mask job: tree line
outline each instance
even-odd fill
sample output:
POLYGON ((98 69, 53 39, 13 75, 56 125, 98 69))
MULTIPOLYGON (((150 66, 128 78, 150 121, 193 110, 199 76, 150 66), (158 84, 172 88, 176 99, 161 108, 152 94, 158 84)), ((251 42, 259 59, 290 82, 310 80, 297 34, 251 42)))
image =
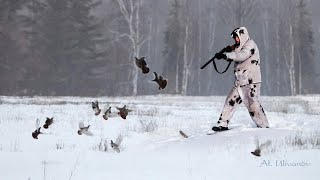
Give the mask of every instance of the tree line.
MULTIPOLYGON (((229 70, 226 74, 219 75, 210 67, 200 71, 200 66, 226 45, 233 43, 230 33, 235 27, 246 26, 250 35, 255 41, 260 49, 262 77, 262 95, 291 95, 320 93, 319 76, 320 63, 317 59, 317 45, 314 40, 315 34, 312 29, 312 15, 308 7, 308 0, 274 0, 266 2, 261 0, 228 0, 224 1, 212 0, 172 0, 168 1, 146 0, 21 0, 14 1, 5 0, 0 0, 1 5, 0 10, 0 95, 96 96, 120 96, 162 94, 201 95, 226 95, 233 84, 234 77, 233 70, 229 70), (134 57, 145 56, 149 67, 168 79, 168 86, 163 90, 158 90, 157 85, 152 83, 153 74, 144 75, 140 73, 134 63, 134 57)), ((219 68, 224 68, 226 63, 218 62, 219 68)))

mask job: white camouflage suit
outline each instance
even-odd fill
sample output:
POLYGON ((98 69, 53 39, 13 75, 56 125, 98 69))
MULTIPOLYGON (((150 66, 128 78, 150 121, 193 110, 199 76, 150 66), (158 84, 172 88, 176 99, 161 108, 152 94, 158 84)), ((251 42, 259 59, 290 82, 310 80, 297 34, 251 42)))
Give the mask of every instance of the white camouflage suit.
POLYGON ((218 122, 219 126, 227 127, 229 122, 233 115, 237 106, 238 106, 242 101, 247 108, 252 119, 258 127, 264 128, 269 127, 268 121, 262 106, 259 101, 261 81, 260 62, 259 50, 256 44, 249 36, 247 29, 245 27, 241 27, 234 30, 240 40, 240 45, 236 49, 229 53, 226 53, 227 59, 231 59, 234 61, 235 85, 231 90, 229 94, 226 99, 223 109, 218 122))

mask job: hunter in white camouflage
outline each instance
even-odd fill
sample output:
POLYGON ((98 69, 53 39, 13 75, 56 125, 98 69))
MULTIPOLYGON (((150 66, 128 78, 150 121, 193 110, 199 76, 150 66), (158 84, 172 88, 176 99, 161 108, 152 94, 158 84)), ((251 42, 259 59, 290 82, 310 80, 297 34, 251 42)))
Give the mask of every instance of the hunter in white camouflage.
POLYGON ((225 54, 219 54, 217 58, 219 59, 234 60, 235 86, 231 90, 226 100, 221 114, 218 122, 219 126, 211 128, 216 131, 227 130, 228 128, 228 124, 234 113, 237 106, 242 102, 244 103, 247 108, 252 119, 258 127, 263 128, 268 128, 269 124, 267 118, 263 109, 259 101, 261 83, 260 60, 259 50, 256 44, 249 36, 247 29, 245 27, 241 27, 234 30, 231 35, 235 40, 236 48, 230 52, 228 52, 225 54))

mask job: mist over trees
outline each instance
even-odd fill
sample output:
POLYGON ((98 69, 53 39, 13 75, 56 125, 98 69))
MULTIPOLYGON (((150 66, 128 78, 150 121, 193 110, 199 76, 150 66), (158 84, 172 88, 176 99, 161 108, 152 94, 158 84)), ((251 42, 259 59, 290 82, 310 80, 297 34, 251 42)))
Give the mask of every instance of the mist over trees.
MULTIPOLYGON (((262 95, 291 95, 320 93, 320 55, 319 51, 320 23, 317 19, 320 13, 312 8, 320 3, 315 0, 273 0, 269 1, 257 0, 171 0, 165 1, 147 0, 17 0, 0 0, 0 95, 107 96, 166 94, 195 95, 226 95, 234 83, 234 76, 232 67, 223 75, 217 74, 210 64, 205 70, 200 70, 201 66, 225 46, 234 43, 230 35, 232 30, 240 26, 246 26, 251 38, 255 40, 260 50, 262 78, 262 95), (151 71, 148 75, 141 74, 134 63, 134 57, 145 56, 151 71), (168 79, 168 86, 163 90, 158 90, 157 85, 151 81, 154 77, 153 70, 168 79)), ((217 63, 219 69, 224 69, 228 63, 222 61, 217 63)))

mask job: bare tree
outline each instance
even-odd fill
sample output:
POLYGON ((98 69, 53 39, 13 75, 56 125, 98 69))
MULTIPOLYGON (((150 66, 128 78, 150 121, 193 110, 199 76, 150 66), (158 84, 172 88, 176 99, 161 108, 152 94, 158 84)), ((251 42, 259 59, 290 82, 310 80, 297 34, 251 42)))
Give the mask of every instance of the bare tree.
POLYGON ((312 29, 312 25, 311 16, 309 11, 305 0, 299 0, 296 5, 295 31, 295 35, 296 41, 295 39, 296 65, 295 63, 297 73, 296 74, 296 81, 298 90, 297 92, 298 94, 307 93, 313 93, 312 88, 317 89, 317 85, 313 84, 316 80, 317 65, 316 61, 314 57, 315 53, 314 52, 314 33, 312 29))
POLYGON ((187 17, 187 21, 185 25, 185 36, 183 46, 183 63, 184 61, 183 68, 183 75, 182 86, 182 90, 181 94, 184 95, 188 94, 187 93, 188 81, 188 77, 190 73, 190 66, 191 64, 188 59, 192 59, 188 56, 188 52, 189 36, 188 38, 189 34, 189 17, 187 17))
POLYGON ((295 3, 294 1, 286 0, 284 4, 281 4, 287 7, 286 8, 286 9, 281 12, 280 17, 282 17, 280 25, 281 26, 280 31, 280 36, 286 40, 282 41, 281 42, 280 51, 283 58, 284 58, 285 62, 286 69, 288 70, 290 93, 292 95, 296 95, 297 91, 296 89, 295 70, 295 39, 296 39, 295 34, 295 3))
POLYGON ((226 1, 221 1, 220 5, 221 15, 222 21, 226 24, 230 24, 234 27, 239 27, 244 25, 245 24, 256 22, 258 13, 256 13, 258 5, 258 0, 224 0, 226 1))
MULTIPOLYGON (((182 22, 183 27, 184 31, 183 48, 183 66, 182 83, 181 94, 183 95, 187 95, 187 93, 189 82, 189 77, 192 76, 194 77, 196 72, 199 72, 199 67, 195 72, 191 72, 192 61, 198 49, 196 46, 199 46, 197 39, 198 38, 196 33, 198 29, 196 25, 198 25, 198 21, 191 19, 191 15, 193 12, 190 7, 192 7, 191 1, 187 0, 186 0, 183 8, 183 12, 184 18, 182 22)), ((199 17, 196 19, 199 20, 199 17)))
MULTIPOLYGON (((208 41, 201 47, 205 48, 206 46, 205 53, 211 55, 213 52, 215 45, 216 32, 218 19, 217 18, 216 19, 217 15, 218 4, 216 0, 209 0, 204 6, 206 14, 207 14, 204 18, 204 24, 205 28, 203 30, 206 38, 202 39, 202 44, 204 40, 208 41)), ((205 94, 211 92, 214 85, 212 80, 206 80, 213 77, 214 73, 213 68, 208 69, 209 73, 210 74, 204 77, 203 76, 199 76, 205 81, 200 81, 204 83, 205 84, 201 84, 202 87, 205 86, 204 90, 205 94)), ((201 55, 200 53, 200 57, 202 57, 201 55)), ((203 62, 204 61, 200 62, 203 63, 203 62)))
MULTIPOLYGON (((128 32, 117 35, 121 38, 123 37, 127 37, 130 41, 132 45, 132 51, 131 55, 129 59, 133 59, 133 57, 139 57, 142 45, 148 40, 148 37, 143 35, 142 32, 142 18, 140 12, 140 8, 142 8, 145 1, 141 0, 129 0, 125 2, 122 0, 115 0, 118 4, 121 13, 124 19, 127 24, 128 32)), ((133 95, 137 95, 138 83, 138 70, 135 66, 132 60, 132 73, 133 95)))
POLYGON ((170 4, 170 9, 166 23, 166 28, 164 32, 164 40, 163 40, 165 44, 163 52, 164 59, 163 72, 167 75, 170 82, 168 86, 168 92, 174 94, 181 93, 181 88, 182 80, 181 82, 183 63, 181 57, 183 54, 183 49, 182 40, 183 36, 182 15, 183 17, 182 8, 182 3, 178 0, 173 0, 170 4))

